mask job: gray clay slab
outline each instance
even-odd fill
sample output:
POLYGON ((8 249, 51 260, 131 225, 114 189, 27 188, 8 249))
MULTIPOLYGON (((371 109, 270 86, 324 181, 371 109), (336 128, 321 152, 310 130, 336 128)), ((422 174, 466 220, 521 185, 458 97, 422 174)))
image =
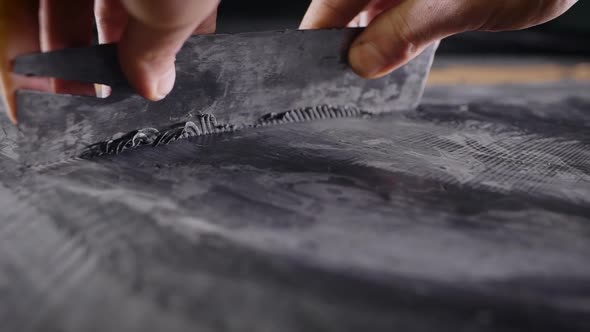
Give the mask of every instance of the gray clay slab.
POLYGON ((76 160, 30 168, 23 165, 15 142, 21 134, 4 120, 0 159, 0 331, 8 331, 426 331, 589 331, 590 327, 590 107, 589 84, 566 82, 547 86, 475 87, 442 87, 430 89, 418 110, 385 115, 329 119, 264 127, 184 139, 168 145, 141 148, 90 160, 76 160))

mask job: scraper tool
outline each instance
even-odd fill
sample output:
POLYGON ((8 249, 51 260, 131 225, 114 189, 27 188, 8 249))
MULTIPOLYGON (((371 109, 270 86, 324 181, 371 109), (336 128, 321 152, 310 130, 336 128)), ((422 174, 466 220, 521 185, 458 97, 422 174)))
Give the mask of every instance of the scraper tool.
POLYGON ((354 74, 346 61, 346 54, 351 42, 363 30, 356 28, 321 30, 302 30, 192 36, 177 56, 177 78, 175 87, 167 98, 159 102, 150 102, 133 93, 119 67, 115 45, 104 45, 21 56, 15 61, 13 70, 19 74, 60 78, 70 80, 111 85, 113 94, 105 99, 83 96, 61 95, 30 91, 17 91, 19 126, 22 136, 19 146, 27 164, 41 164, 83 155, 92 147, 100 146, 101 142, 113 142, 122 137, 139 137, 145 140, 150 134, 166 128, 180 128, 191 135, 249 127, 282 112, 326 105, 335 109, 345 109, 341 115, 358 112, 374 114, 415 108, 420 100, 437 45, 431 46, 411 62, 388 76, 375 80, 365 80, 354 74))

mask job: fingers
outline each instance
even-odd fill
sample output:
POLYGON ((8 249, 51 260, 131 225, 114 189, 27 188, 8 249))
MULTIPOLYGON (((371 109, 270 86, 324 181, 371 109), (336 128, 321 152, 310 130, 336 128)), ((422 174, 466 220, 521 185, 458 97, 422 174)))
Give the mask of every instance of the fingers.
MULTIPOLYGON (((488 13, 487 18, 479 30, 494 31, 522 29, 547 22, 561 15, 573 6, 578 0, 548 0, 526 1, 511 1, 505 0, 494 4, 493 9, 487 8, 488 13)), ((480 8, 480 12, 486 9, 480 8)))
POLYGON ((218 4, 217 0, 200 1, 188 0, 176 0, 166 1, 148 0, 140 1, 124 0, 123 3, 130 15, 126 28, 121 37, 119 51, 122 68, 130 82, 140 94, 149 99, 155 101, 161 100, 172 90, 175 79, 176 72, 174 63, 176 54, 180 49, 185 40, 205 22, 209 25, 203 29, 207 31, 216 26, 211 22, 212 15, 218 4))
POLYGON ((310 5, 301 23, 300 28, 303 29, 313 29, 330 28, 345 27, 369 4, 371 0, 314 0, 310 5))
MULTIPOLYGON (((83 47, 91 45, 92 41, 93 25, 93 0, 64 0, 60 1, 46 0, 40 0, 40 28, 41 50, 46 52, 71 47, 83 47)), ((51 79, 52 87, 52 91, 58 93, 67 93, 79 95, 94 95, 94 90, 93 85, 84 83, 67 81, 56 79, 51 79)))
POLYGON ((98 40, 100 44, 110 43, 114 43, 119 41, 127 24, 128 19, 128 15, 120 0, 96 0, 94 8, 95 18, 98 34, 98 40))
MULTIPOLYGON (((120 0, 95 0, 94 12, 96 25, 98 34, 98 41, 100 44, 115 43, 119 41, 127 25, 129 16, 126 10, 123 6, 120 0)), ((111 88, 108 86, 100 84, 95 84, 96 97, 105 98, 109 96, 111 92, 111 88)))
POLYGON ((473 6, 467 3, 482 1, 460 0, 445 0, 435 1, 413 0, 406 0, 390 8, 378 16, 353 44, 349 53, 349 61, 354 71, 363 78, 377 78, 385 75, 412 59, 432 43, 454 33, 471 29, 473 28, 473 22, 478 22, 479 18, 473 16, 473 6))
POLYGON ((404 0, 373 0, 367 8, 367 18, 368 22, 372 22, 376 17, 385 11, 401 3, 404 0))
POLYGON ((84 47, 90 45, 92 41, 93 15, 93 0, 63 0, 59 1, 47 0, 40 0, 40 28, 41 47, 43 52, 71 47, 84 47))
POLYGON ((15 124, 17 119, 16 114, 16 108, 15 91, 21 89, 50 90, 49 80, 42 78, 32 78, 19 76, 11 73, 11 63, 14 58, 20 55, 40 51, 38 12, 39 5, 38 1, 32 0, 11 1, 5 0, 0 2, 0 84, 1 92, 8 116, 15 124))
POLYGON ((401 2, 401 0, 372 0, 363 11, 356 16, 348 25, 348 27, 365 27, 369 25, 375 18, 383 12, 401 2))
POLYGON ((502 0, 493 2, 482 0, 365 0, 313 0, 301 24, 301 29, 313 29, 349 26, 364 26, 367 22, 371 22, 367 29, 354 43, 349 54, 349 62, 356 73, 365 78, 376 78, 389 73, 413 58, 431 43, 453 34, 470 30, 493 30, 518 29, 545 22, 560 15, 574 4, 577 0, 549 0, 527 1, 502 0))
POLYGON ((387 74, 409 61, 419 54, 430 44, 453 34, 473 30, 496 30, 519 29, 542 23, 559 15, 574 4, 576 0, 557 0, 523 1, 505 0, 492 2, 483 0, 404 0, 399 1, 378 16, 352 45, 349 55, 349 62, 356 73, 365 78, 376 78, 387 74))
POLYGON ((360 12, 353 20, 348 23, 347 27, 354 28, 366 27, 369 23, 370 21, 369 12, 365 10, 365 11, 360 12))
POLYGON ((217 23, 217 17, 218 13, 217 9, 215 9, 212 14, 211 14, 193 31, 193 35, 208 34, 214 33, 216 31, 217 23))
MULTIPOLYGON (((127 10, 123 5, 120 0, 95 0, 95 17, 97 25, 98 34, 100 43, 114 43, 120 41, 128 25, 129 17, 127 10)), ((193 34, 204 34, 214 32, 216 28, 217 10, 214 10, 193 32, 193 34)), ((96 88, 98 97, 107 97, 110 93, 110 88, 99 84, 96 88)), ((198 25, 198 22, 193 23, 198 25)))

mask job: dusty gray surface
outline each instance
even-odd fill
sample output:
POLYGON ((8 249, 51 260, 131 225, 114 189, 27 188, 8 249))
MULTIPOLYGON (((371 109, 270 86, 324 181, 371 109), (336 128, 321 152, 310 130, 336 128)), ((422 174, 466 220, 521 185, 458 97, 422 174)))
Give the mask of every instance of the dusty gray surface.
POLYGON ((431 89, 418 111, 368 118, 348 118, 274 126, 193 138, 157 148, 144 147, 115 156, 28 168, 18 163, 19 155, 11 139, 19 135, 5 121, 0 150, 0 331, 12 331, 448 331, 588 331, 590 327, 590 105, 589 84, 571 82, 551 86, 482 88, 462 87, 431 89))

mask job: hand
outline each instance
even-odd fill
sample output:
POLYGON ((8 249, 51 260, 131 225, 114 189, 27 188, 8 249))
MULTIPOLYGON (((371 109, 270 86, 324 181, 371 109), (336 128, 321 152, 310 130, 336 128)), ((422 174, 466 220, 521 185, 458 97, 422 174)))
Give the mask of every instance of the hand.
POLYGON ((363 25, 368 23, 368 27, 352 45, 349 54, 350 65, 357 74, 365 78, 377 78, 387 74, 411 60, 432 43, 451 35, 467 31, 493 31, 522 29, 543 23, 559 16, 575 4, 578 0, 359 0, 314 0, 311 5, 301 24, 302 29, 334 28, 349 25, 363 25))
POLYGON ((143 97, 155 101, 164 98, 173 88, 175 77, 175 56, 186 39, 193 33, 213 33, 216 27, 217 6, 220 0, 22 0, 0 0, 0 85, 3 98, 11 121, 16 122, 16 108, 14 94, 17 89, 30 89, 60 93, 83 94, 95 94, 94 87, 90 85, 53 79, 22 77, 10 72, 11 61, 19 55, 42 51, 49 51, 69 47, 79 47, 91 45, 94 18, 97 24, 100 43, 119 42, 119 51, 121 66, 129 81, 143 97))

